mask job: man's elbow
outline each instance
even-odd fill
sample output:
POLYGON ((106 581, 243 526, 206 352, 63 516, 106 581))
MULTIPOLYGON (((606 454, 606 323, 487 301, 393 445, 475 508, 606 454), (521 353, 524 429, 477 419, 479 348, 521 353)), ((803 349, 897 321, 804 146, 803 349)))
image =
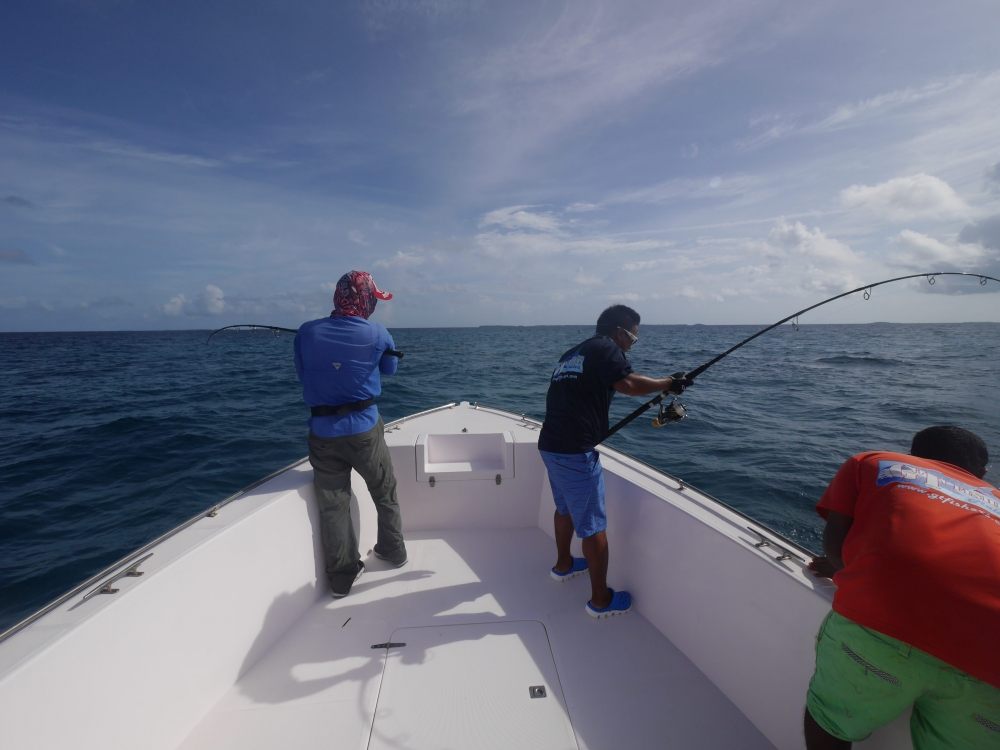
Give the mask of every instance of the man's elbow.
POLYGON ((613 383, 612 386, 615 391, 626 396, 633 396, 642 395, 643 391, 640 384, 633 375, 629 375, 613 383))

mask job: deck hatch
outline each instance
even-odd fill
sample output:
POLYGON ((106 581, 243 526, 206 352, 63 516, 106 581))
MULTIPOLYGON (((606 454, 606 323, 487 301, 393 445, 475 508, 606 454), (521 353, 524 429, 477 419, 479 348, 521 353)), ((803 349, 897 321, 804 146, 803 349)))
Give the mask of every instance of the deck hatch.
POLYGON ((388 652, 368 750, 427 750, 443 748, 475 748, 479 750, 579 750, 568 714, 544 626, 538 621, 508 621, 489 623, 397 629, 391 639, 407 643, 406 649, 388 652))

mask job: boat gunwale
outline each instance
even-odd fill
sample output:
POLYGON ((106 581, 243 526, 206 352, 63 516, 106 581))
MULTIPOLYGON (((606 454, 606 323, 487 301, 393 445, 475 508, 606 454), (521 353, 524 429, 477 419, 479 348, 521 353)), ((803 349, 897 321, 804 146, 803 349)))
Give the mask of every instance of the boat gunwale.
MULTIPOLYGON (((233 493, 220 502, 211 505, 157 537, 91 576, 0 633, 0 644, 45 615, 61 606, 85 590, 102 582, 105 578, 114 574, 134 563, 145 553, 206 517, 211 517, 224 507, 248 494, 260 486, 308 461, 308 455, 294 461, 256 480, 233 493)), ((388 423, 386 427, 396 426, 410 419, 440 410, 455 407, 455 401, 450 403, 415 413, 388 423)))
MULTIPOLYGON (((655 479, 657 475, 665 477, 676 483, 678 486, 669 488, 682 493, 686 490, 692 490, 711 504, 715 504, 736 515, 756 527, 773 535, 784 544, 790 545, 793 551, 799 552, 811 559, 816 553, 802 546, 767 524, 747 514, 694 485, 629 453, 617 448, 599 444, 597 450, 627 465, 631 462, 640 466, 647 475, 655 479)), ((478 404, 469 405, 473 408, 513 418, 540 428, 543 422, 524 414, 520 415, 493 407, 485 407, 478 404)), ((686 494, 687 499, 693 499, 691 495, 686 494)))
MULTIPOLYGON (((0 644, 88 589, 98 587, 106 579, 127 568, 149 551, 205 518, 214 516, 220 509, 248 495, 260 486, 308 461, 308 455, 290 463, 249 484, 169 530, 96 573, 0 633, 0 644)), ((656 479, 658 475, 669 479, 679 486, 669 488, 682 493, 688 488, 707 501, 708 510, 715 504, 775 537, 809 559, 815 554, 759 520, 755 519, 690 483, 616 448, 600 445, 597 450, 625 464, 636 464, 646 476, 656 479)), ((542 422, 532 417, 477 403, 462 402, 451 402, 408 415, 386 423, 386 430, 395 429, 416 418, 464 405, 472 409, 486 412, 518 421, 525 426, 541 428, 542 422)), ((684 494, 688 500, 697 500, 693 495, 684 494)))

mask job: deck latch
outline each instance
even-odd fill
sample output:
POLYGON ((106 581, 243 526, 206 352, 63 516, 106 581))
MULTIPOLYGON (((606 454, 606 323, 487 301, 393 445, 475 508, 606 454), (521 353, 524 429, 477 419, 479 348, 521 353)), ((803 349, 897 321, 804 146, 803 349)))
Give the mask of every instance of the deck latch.
POLYGON ((541 685, 536 686, 529 686, 529 696, 533 699, 546 697, 547 693, 545 687, 541 685))
POLYGON ((401 642, 387 642, 383 643, 371 644, 371 649, 386 649, 396 647, 405 647, 407 643, 401 642))

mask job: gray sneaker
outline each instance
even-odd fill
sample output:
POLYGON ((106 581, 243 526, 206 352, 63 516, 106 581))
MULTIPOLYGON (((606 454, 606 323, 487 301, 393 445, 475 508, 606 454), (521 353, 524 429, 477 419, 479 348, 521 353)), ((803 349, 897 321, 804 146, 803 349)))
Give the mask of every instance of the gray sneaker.
POLYGON ((376 558, 389 562, 393 567, 398 568, 404 566, 408 561, 408 557, 404 548, 401 555, 391 556, 381 554, 378 550, 372 550, 376 558))
POLYGON ((346 597, 350 592, 350 590, 353 585, 361 576, 365 572, 365 567, 364 563, 359 561, 359 568, 354 578, 347 587, 346 590, 338 591, 340 590, 331 590, 332 597, 336 599, 346 597))

